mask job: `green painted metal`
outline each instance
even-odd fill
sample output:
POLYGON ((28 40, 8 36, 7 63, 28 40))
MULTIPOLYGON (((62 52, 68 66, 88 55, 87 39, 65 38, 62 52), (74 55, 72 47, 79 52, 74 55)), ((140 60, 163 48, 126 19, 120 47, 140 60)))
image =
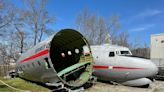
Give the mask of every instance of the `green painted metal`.
POLYGON ((63 75, 77 68, 79 68, 79 67, 89 63, 92 63, 90 62, 81 62, 79 63, 78 63, 66 68, 58 73, 57 75, 61 77, 63 75))
POLYGON ((86 71, 82 73, 79 79, 80 79, 83 81, 81 82, 86 81, 88 80, 90 76, 90 72, 88 71, 86 71))

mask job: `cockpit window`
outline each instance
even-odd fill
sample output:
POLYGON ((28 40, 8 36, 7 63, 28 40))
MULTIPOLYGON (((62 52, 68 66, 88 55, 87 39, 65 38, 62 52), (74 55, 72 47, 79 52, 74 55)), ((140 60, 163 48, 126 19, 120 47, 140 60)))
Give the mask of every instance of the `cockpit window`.
POLYGON ((122 55, 123 54, 130 54, 129 51, 120 51, 122 55))
POLYGON ((109 57, 114 57, 115 55, 115 53, 113 52, 109 52, 109 57))

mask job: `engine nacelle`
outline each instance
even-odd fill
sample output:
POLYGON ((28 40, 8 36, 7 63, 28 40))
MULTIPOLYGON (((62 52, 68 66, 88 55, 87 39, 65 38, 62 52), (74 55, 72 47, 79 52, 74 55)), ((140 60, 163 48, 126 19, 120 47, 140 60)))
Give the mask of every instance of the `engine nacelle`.
POLYGON ((139 78, 141 79, 130 80, 123 83, 122 82, 123 85, 132 86, 145 86, 146 87, 147 86, 148 87, 151 82, 152 84, 152 81, 150 79, 146 78, 139 78))

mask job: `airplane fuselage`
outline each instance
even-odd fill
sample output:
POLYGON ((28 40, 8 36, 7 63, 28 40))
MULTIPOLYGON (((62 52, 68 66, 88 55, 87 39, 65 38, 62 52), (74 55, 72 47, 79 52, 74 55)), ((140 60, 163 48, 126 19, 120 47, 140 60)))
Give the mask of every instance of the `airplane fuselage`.
POLYGON ((122 83, 130 80, 134 80, 136 79, 148 77, 152 76, 156 74, 158 70, 154 63, 147 59, 135 57, 133 57, 129 49, 124 47, 116 46, 103 45, 101 46, 91 46, 92 51, 95 63, 94 66, 94 73, 92 73, 98 77, 98 79, 108 81, 114 81, 122 83))

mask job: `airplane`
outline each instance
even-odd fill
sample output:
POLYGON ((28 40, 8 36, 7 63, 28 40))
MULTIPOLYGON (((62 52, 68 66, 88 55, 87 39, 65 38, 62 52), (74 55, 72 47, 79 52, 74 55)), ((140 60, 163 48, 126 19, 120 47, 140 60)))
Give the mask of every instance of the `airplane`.
POLYGON ((45 40, 39 43, 21 55, 16 64, 16 70, 19 77, 28 80, 35 82, 44 84, 48 86, 54 86, 55 90, 74 90, 75 88, 79 88, 78 90, 83 87, 92 86, 89 84, 92 84, 95 80, 96 79, 92 76, 93 66, 93 59, 91 51, 90 46, 84 36, 79 33, 78 31, 71 29, 63 29, 59 31, 59 32, 45 40))
POLYGON ((149 87, 149 84, 153 81, 147 77, 151 77, 157 74, 158 70, 157 66, 148 59, 146 59, 138 57, 133 56, 130 50, 126 47, 119 46, 115 45, 103 44, 105 45, 99 45, 91 46, 91 48, 94 60, 94 70, 93 75, 95 75, 99 80, 106 81, 110 82, 109 81, 117 83, 128 86, 149 87))

